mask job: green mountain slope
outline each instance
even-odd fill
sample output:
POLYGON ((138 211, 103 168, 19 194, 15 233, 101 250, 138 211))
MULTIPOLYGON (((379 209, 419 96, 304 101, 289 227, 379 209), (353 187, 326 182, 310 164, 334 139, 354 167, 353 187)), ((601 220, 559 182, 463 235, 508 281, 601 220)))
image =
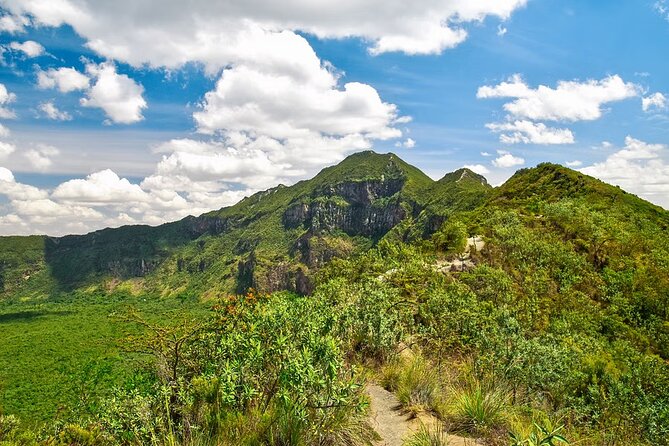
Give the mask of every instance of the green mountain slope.
POLYGON ((132 226, 103 230, 80 236, 52 237, 0 237, 0 292, 6 296, 45 296, 91 285, 111 287, 130 281, 134 288, 162 296, 188 294, 210 296, 254 288, 266 291, 286 289, 308 294, 311 290, 311 275, 332 259, 364 252, 391 231, 404 240, 428 237, 453 214, 472 210, 516 209, 540 214, 540 204, 568 198, 586 200, 592 209, 603 210, 613 207, 627 220, 631 218, 654 222, 664 229, 669 228, 669 218, 666 211, 622 190, 558 165, 542 164, 534 168, 520 170, 502 186, 493 189, 482 176, 464 168, 448 174, 436 182, 393 154, 379 154, 369 151, 353 154, 337 165, 326 168, 313 178, 288 187, 282 185, 253 195, 232 206, 156 227, 132 226))
POLYGON ((536 209, 537 202, 553 202, 562 199, 586 199, 591 207, 598 210, 613 209, 622 209, 665 225, 669 223, 668 219, 669 213, 665 210, 619 188, 573 170, 559 165, 548 163, 543 163, 534 168, 519 170, 492 194, 489 204, 511 208, 536 209))
POLYGON ((466 176, 466 181, 448 180, 434 181, 419 170, 391 154, 379 154, 369 151, 353 154, 337 165, 326 168, 313 178, 288 187, 282 185, 253 195, 230 207, 156 227, 132 226, 103 230, 79 236, 0 239, 8 247, 24 243, 32 243, 31 258, 19 259, 7 254, 1 276, 6 285, 1 288, 5 294, 45 295, 57 291, 68 291, 78 287, 106 282, 108 286, 141 277, 143 289, 165 295, 194 292, 213 294, 219 292, 241 291, 250 287, 266 290, 290 289, 305 293, 310 291, 309 274, 334 258, 366 250, 401 222, 425 213, 448 212, 472 207, 482 202, 489 188, 484 180, 470 181, 471 171, 466 176))

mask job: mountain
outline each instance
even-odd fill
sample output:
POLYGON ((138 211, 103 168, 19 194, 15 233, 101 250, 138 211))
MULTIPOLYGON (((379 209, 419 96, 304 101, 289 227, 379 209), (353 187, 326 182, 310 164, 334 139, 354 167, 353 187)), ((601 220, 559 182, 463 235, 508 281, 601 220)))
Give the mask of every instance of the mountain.
POLYGON ((436 182, 395 155, 367 151, 351 155, 337 165, 325 168, 313 178, 288 187, 281 185, 253 195, 230 207, 154 227, 140 225, 101 230, 84 235, 57 237, 0 237, 0 290, 4 295, 43 296, 91 285, 112 287, 131 282, 132 287, 164 296, 196 294, 208 296, 253 288, 264 291, 287 289, 307 295, 311 290, 311 275, 333 258, 346 257, 367 250, 392 230, 402 238, 427 237, 454 213, 493 208, 530 208, 540 201, 555 201, 562 198, 585 198, 603 208, 617 202, 630 212, 646 216, 667 227, 669 219, 666 211, 617 188, 558 165, 543 164, 531 169, 521 169, 500 188, 492 188, 483 177, 466 168, 449 173, 436 182))
POLYGON ((623 190, 619 187, 605 183, 597 179, 557 164, 547 163, 542 163, 534 168, 519 169, 513 176, 502 185, 494 190, 488 202, 488 206, 498 206, 506 208, 520 208, 534 210, 539 202, 553 202, 564 199, 579 199, 587 201, 591 209, 602 211, 621 210, 623 214, 637 216, 643 219, 650 220, 660 225, 664 229, 669 228, 669 212, 662 208, 623 190))
POLYGON ((238 291, 251 287, 267 291, 290 289, 303 293, 310 292, 309 274, 330 260, 367 249, 402 221, 416 217, 427 209, 438 208, 441 212, 471 207, 481 202, 489 186, 484 180, 470 181, 471 172, 466 170, 465 181, 434 181, 418 169, 406 163, 393 154, 379 154, 369 151, 351 155, 337 165, 324 169, 313 178, 288 187, 282 185, 250 196, 229 207, 155 227, 137 225, 97 231, 84 235, 57 237, 0 237, 0 281, 2 291, 7 295, 18 292, 41 295, 59 291, 68 291, 85 285, 106 282, 112 286, 118 282, 141 279, 143 288, 165 295, 196 291, 208 293, 238 291))

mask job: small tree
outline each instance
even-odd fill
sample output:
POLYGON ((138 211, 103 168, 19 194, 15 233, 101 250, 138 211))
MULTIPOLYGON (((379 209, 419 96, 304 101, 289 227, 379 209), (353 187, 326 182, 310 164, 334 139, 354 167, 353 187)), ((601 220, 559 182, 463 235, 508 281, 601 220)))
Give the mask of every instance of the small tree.
POLYGON ((450 220, 443 224, 441 228, 433 235, 432 240, 437 250, 447 254, 460 253, 465 250, 467 243, 467 237, 468 235, 466 226, 462 222, 450 220))

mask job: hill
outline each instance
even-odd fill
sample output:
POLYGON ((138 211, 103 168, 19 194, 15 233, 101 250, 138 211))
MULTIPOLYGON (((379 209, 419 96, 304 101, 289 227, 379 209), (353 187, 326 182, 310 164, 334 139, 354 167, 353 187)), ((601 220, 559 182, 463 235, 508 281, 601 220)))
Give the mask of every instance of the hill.
POLYGON ((270 291, 286 289, 307 293, 311 290, 311 273, 333 258, 346 256, 368 249, 399 223, 426 212, 431 216, 475 207, 483 201, 490 186, 468 170, 462 181, 446 177, 437 183, 393 154, 378 154, 370 151, 353 154, 335 166, 326 168, 313 178, 288 187, 281 185, 246 198, 231 207, 155 227, 131 226, 101 230, 86 235, 60 237, 0 238, 1 259, 0 288, 5 295, 20 293, 24 295, 44 296, 93 284, 112 284, 138 278, 145 290, 165 295, 242 291, 248 288, 270 291))

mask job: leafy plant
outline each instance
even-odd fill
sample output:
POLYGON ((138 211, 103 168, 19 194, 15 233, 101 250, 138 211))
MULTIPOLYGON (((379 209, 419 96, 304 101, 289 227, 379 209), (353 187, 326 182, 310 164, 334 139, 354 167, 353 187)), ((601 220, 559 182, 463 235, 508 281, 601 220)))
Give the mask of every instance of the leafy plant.
POLYGON ((525 436, 513 432, 509 433, 511 440, 510 446, 556 446, 560 444, 570 445, 571 443, 559 433, 565 428, 561 425, 555 428, 549 428, 533 422, 533 428, 529 435, 525 436))

